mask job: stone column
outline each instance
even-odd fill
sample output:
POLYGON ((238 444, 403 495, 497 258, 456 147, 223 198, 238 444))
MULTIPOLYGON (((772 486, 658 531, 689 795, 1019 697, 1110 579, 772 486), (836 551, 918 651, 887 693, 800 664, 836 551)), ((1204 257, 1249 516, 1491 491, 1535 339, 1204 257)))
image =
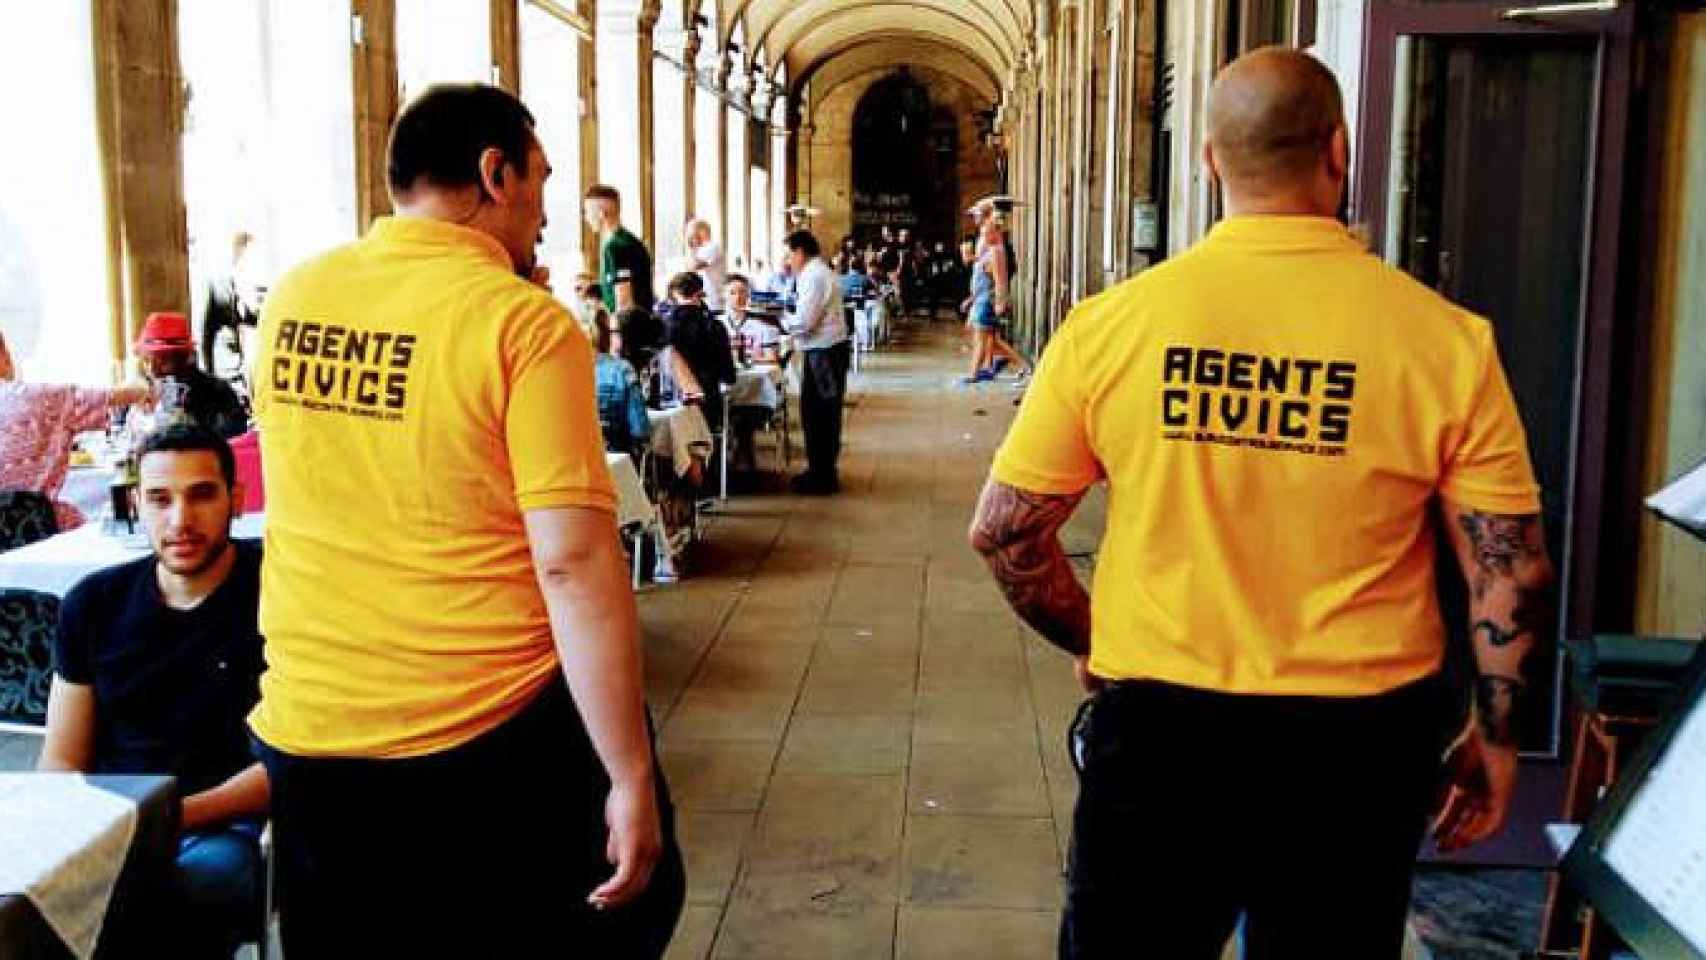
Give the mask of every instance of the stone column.
POLYGON ((767 214, 770 219, 771 249, 763 252, 765 260, 773 263, 776 256, 776 249, 787 234, 788 228, 784 210, 791 203, 794 192, 794 152, 789 121, 789 110, 786 90, 778 87, 774 93, 768 117, 771 175, 771 193, 767 214))
POLYGON ((395 37, 395 5, 393 0, 352 0, 352 14, 360 25, 352 54, 355 130, 355 149, 357 229, 361 233, 376 218, 391 212, 386 155, 390 128, 400 108, 395 37))
POLYGON ((490 44, 492 65, 496 73, 495 84, 513 94, 519 94, 520 75, 519 0, 490 0, 490 44))
POLYGON ((98 137, 102 148, 109 238, 109 295, 113 306, 111 348, 113 359, 124 360, 146 314, 162 309, 189 314, 190 302, 182 151, 183 83, 178 54, 176 0, 96 0, 93 20, 96 50, 98 137))
POLYGON ((638 213, 645 228, 643 235, 656 253, 657 238, 650 235, 655 231, 656 215, 655 188, 655 134, 653 50, 653 32, 660 14, 659 0, 648 0, 640 16, 636 41, 638 110, 637 117, 637 132, 639 143, 639 182, 638 213))
MULTIPOLYGON (((575 9, 592 28, 592 36, 583 41, 578 62, 579 72, 578 83, 581 120, 580 137, 581 194, 600 181, 599 170, 598 52, 597 40, 599 23, 596 17, 595 0, 576 0, 575 9)), ((599 271, 600 240, 596 232, 586 226, 582 220, 582 243, 583 261, 595 276, 599 271)))
POLYGON ((695 23, 690 23, 687 29, 686 41, 682 55, 683 72, 680 81, 683 85, 683 109, 681 134, 683 138, 685 163, 684 204, 688 217, 697 216, 697 145, 696 128, 698 84, 696 80, 696 64, 702 42, 700 30, 695 23))
POLYGON ((717 108, 716 115, 714 155, 716 159, 716 170, 714 181, 717 209, 720 214, 721 222, 715 225, 715 232, 726 252, 729 248, 730 205, 732 201, 728 188, 728 174, 730 163, 728 128, 729 67, 727 55, 719 51, 719 61, 714 76, 714 92, 717 108))

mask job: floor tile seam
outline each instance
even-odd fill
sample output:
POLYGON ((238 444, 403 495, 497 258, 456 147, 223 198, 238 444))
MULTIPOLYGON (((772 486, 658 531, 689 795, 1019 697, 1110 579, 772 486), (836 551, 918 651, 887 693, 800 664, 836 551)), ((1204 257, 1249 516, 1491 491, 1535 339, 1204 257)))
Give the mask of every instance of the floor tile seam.
MULTIPOLYGON (((817 661, 823 642, 821 632, 814 629, 815 640, 802 677, 797 687, 768 769, 765 774, 753 815, 752 834, 749 840, 755 839, 760 821, 765 813, 772 789, 788 744, 811 671, 812 667, 817 661)), ((743 849, 730 890, 731 903, 734 895, 749 877, 751 870, 750 844, 743 849)))
POLYGON ((936 811, 924 812, 917 812, 908 810, 908 819, 916 817, 929 820, 1005 821, 1031 823, 1053 823, 1053 816, 1046 815, 936 811))
POLYGON ((902 904, 902 908, 917 912, 942 913, 959 913, 966 914, 995 912, 1000 913, 1033 915, 1055 917, 1060 913, 1058 908, 1051 909, 1028 907, 996 906, 921 906, 914 903, 902 904))
MULTIPOLYGON (((916 739, 921 706, 925 616, 922 603, 917 613, 916 627, 918 643, 914 651, 912 708, 906 744, 906 762, 902 779, 900 847, 901 869, 897 878, 897 896, 904 896, 906 883, 904 867, 910 840, 910 799, 913 782, 913 768, 916 757, 916 739)), ((896 935, 897 939, 899 918, 897 908, 896 921, 896 935)))
MULTIPOLYGON (((745 837, 741 845, 740 853, 737 859, 736 870, 723 892, 717 905, 719 912, 719 930, 729 907, 733 901, 734 894, 740 880, 741 868, 745 861, 756 829, 759 810, 721 811, 707 810, 701 812, 722 813, 737 813, 745 816, 748 822, 745 837)), ((714 949, 716 937, 714 933, 712 943, 714 949)), ((703 906, 708 904, 697 904, 703 906)))
MULTIPOLYGON (((1055 789, 1057 785, 1052 776, 1047 752, 1051 749, 1068 749, 1065 743, 1049 744, 1042 714, 1036 695, 1037 674, 1029 657, 1025 655, 1023 644, 1027 642, 1024 631, 1016 631, 1017 641, 1021 646, 1019 651, 1026 677, 1025 695, 1030 700, 1037 748, 1037 757, 1043 776, 1044 788, 1050 811, 1049 817, 1057 839, 1057 857, 1060 841, 1070 841, 1070 822, 1065 833, 1054 809, 1055 789)), ((1077 785, 1062 783, 1061 787, 1077 785)))
POLYGON ((749 593, 751 584, 755 580, 758 567, 773 553, 786 525, 786 520, 779 526, 752 569, 753 575, 745 579, 745 583, 725 600, 719 614, 717 626, 696 657, 686 680, 668 703, 666 715, 666 723, 687 693, 702 676, 711 653, 727 632, 729 624, 749 593))

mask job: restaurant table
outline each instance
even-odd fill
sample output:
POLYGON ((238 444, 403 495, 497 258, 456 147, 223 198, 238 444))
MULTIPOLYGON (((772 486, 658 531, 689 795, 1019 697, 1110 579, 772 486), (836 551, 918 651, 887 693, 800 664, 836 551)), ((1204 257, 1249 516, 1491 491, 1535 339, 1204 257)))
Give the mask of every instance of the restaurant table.
POLYGON ((110 501, 109 487, 119 474, 115 467, 90 465, 69 468, 64 482, 56 499, 74 506, 87 518, 96 518, 104 513, 110 501))
MULTIPOLYGON (((606 459, 618 497, 618 526, 624 530, 633 529, 632 566, 632 583, 635 590, 641 586, 642 571, 643 541, 648 534, 653 537, 658 556, 666 557, 669 550, 668 537, 657 508, 648 495, 632 458, 625 453, 607 452, 606 459)), ((665 563, 665 569, 674 569, 665 563)))
POLYGON ((696 406, 685 405, 662 410, 649 409, 647 413, 651 428, 651 446, 658 456, 672 459, 677 476, 685 476, 690 470, 695 458, 708 459, 713 447, 713 437, 703 414, 696 406))
MULTIPOLYGON (((780 457, 784 473, 791 453, 786 393, 787 373, 780 364, 755 364, 737 370, 736 381, 724 393, 724 424, 732 423, 732 410, 738 407, 762 409, 779 418, 780 428, 780 457)), ((720 499, 727 500, 728 492, 730 430, 725 429, 721 437, 720 460, 723 468, 720 472, 720 499)))
MULTIPOLYGON (((163 914, 155 899, 169 889, 179 825, 179 805, 175 778, 162 776, 22 773, 0 775, 0 851, 16 844, 40 844, 40 818, 22 813, 28 802, 42 796, 27 797, 22 791, 53 791, 56 802, 88 788, 111 795, 119 803, 93 803, 67 804, 56 811, 58 822, 74 821, 78 834, 61 836, 67 849, 45 871, 25 881, 35 893, 4 889, 21 885, 0 868, 0 888, 0 956, 10 960, 50 960, 90 955, 71 950, 32 897, 69 878, 74 883, 79 869, 90 866, 86 854, 99 844, 116 844, 133 809, 134 819, 92 956, 110 958, 170 955, 160 951, 163 914)), ((88 895, 99 896, 107 887, 102 882, 88 895)))
MULTIPOLYGON (((88 574, 149 555, 152 548, 142 524, 136 524, 136 533, 114 536, 104 532, 102 519, 93 519, 75 529, 0 555, 0 587, 29 589, 62 597, 88 574)), ((233 523, 232 536, 236 539, 259 539, 264 531, 265 514, 245 514, 233 523)))
POLYGON ((781 403, 785 376, 781 367, 776 364, 755 364, 737 370, 736 380, 724 393, 728 406, 752 406, 776 410, 781 403))
POLYGON ((654 509, 632 457, 625 453, 606 452, 606 460, 618 498, 617 514, 619 526, 627 526, 634 523, 648 523, 653 519, 654 509))

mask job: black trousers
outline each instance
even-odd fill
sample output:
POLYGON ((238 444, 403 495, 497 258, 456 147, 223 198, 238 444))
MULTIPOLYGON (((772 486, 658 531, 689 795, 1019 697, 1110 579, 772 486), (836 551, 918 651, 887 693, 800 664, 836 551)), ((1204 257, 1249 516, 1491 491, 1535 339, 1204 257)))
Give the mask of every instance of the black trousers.
POLYGON ((1072 960, 1216 960, 1242 914, 1247 960, 1396 960, 1401 956, 1415 854, 1433 801, 1447 730, 1444 685, 1434 676, 1378 696, 1350 698, 1232 696, 1148 681, 1111 685, 1085 704, 1075 725, 1072 748, 1080 779, 1058 953, 1072 960))
POLYGON ((843 341, 831 348, 804 351, 800 403, 809 473, 824 481, 838 480, 837 462, 841 447, 844 402, 852 346, 850 341, 843 341))
POLYGON ((383 760, 301 758, 256 745, 271 780, 277 893, 284 949, 291 957, 385 956, 660 958, 673 933, 684 902, 685 876, 674 827, 674 814, 660 770, 656 778, 665 839, 665 853, 640 901, 603 913, 588 907, 585 897, 614 871, 604 858, 607 836, 602 808, 610 786, 564 683, 554 681, 526 709, 501 727, 463 746, 422 758, 383 760))

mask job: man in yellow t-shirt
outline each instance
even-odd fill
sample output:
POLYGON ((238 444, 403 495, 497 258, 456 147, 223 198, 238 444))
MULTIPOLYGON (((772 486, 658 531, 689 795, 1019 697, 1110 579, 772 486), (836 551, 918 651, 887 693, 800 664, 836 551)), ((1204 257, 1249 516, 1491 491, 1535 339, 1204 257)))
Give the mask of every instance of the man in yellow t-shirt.
POLYGON ((1472 590, 1479 721, 1453 752, 1458 781, 1435 829, 1444 848, 1487 838, 1501 826, 1517 772, 1513 722, 1524 692, 1524 659, 1541 636, 1550 575, 1526 441, 1487 321, 1459 309, 1367 253, 1334 216, 1345 186, 1346 136, 1339 90, 1331 74, 1307 54, 1272 47, 1243 57, 1219 76, 1209 99, 1207 164, 1222 187, 1228 217, 1192 250, 1077 306, 1052 342, 991 472, 971 534, 1014 607, 1042 636, 1070 653, 1090 698, 1074 726, 1074 761, 1081 775, 1060 948, 1063 957, 1216 957, 1240 916, 1249 957, 1399 957, 1414 857, 1434 801, 1450 731, 1440 671, 1445 634, 1434 594, 1434 520, 1441 512, 1472 590), (1056 535, 1092 483, 1108 483, 1108 524, 1089 597, 1075 579, 1056 535))
POLYGON ((301 264, 277 285, 264 310, 254 382, 269 501, 260 616, 268 666, 251 723, 272 783, 285 946, 294 956, 341 956, 366 952, 440 954, 452 944, 478 943, 481 955, 540 955, 545 944, 574 943, 589 956, 659 956, 682 906, 683 877, 668 798, 653 758, 642 692, 637 616, 614 523, 615 498, 597 420, 592 349, 565 307, 537 282, 534 249, 545 223, 541 193, 550 168, 522 103, 492 86, 434 86, 404 109, 392 132, 387 161, 396 215, 376 220, 365 238, 301 264), (437 902, 449 907, 424 923, 419 912, 437 902))

